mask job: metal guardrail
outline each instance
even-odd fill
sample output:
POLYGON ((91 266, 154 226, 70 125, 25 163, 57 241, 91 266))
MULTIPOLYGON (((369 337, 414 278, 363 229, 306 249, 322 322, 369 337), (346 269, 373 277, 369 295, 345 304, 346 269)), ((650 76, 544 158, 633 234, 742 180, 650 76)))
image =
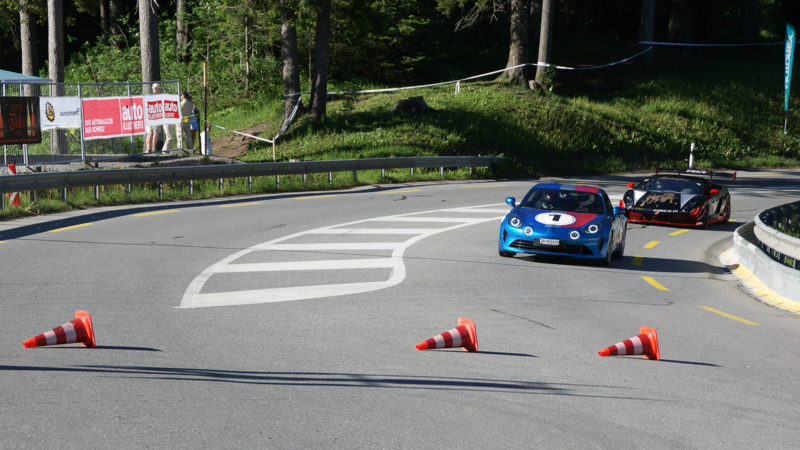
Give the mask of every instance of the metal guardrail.
POLYGON ((800 202, 794 202, 765 210, 755 217, 754 233, 760 249, 775 260, 800 271, 800 240, 781 232, 794 228, 800 218, 800 202), (793 259, 793 264, 787 264, 786 257, 793 259))
POLYGON ((92 186, 155 183, 177 181, 264 176, 272 176, 353 171, 354 175, 360 170, 372 170, 410 168, 480 167, 503 161, 505 157, 433 157, 393 158, 323 161, 308 161, 277 163, 233 164, 185 167, 165 167, 130 169, 94 170, 86 170, 67 172, 53 172, 17 175, 0 177, 0 193, 30 191, 92 186))

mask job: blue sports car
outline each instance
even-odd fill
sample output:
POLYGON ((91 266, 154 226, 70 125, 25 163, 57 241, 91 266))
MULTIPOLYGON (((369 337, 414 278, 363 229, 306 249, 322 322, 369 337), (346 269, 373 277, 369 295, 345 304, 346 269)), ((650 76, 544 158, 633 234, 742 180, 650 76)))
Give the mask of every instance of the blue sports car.
POLYGON ((624 208, 614 207, 605 191, 596 187, 577 185, 551 184, 536 184, 525 196, 517 206, 515 197, 506 198, 506 202, 513 208, 501 223, 499 238, 499 255, 505 257, 512 257, 517 253, 558 255, 599 260, 605 265, 609 264, 612 257, 621 258, 624 252, 626 239, 626 221, 624 208))

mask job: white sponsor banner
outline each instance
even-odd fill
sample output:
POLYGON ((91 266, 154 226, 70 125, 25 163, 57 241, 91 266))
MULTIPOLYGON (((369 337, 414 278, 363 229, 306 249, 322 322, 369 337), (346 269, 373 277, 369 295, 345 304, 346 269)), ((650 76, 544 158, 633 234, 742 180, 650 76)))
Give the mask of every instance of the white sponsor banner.
POLYGON ((59 128, 60 129, 81 129, 81 102, 79 97, 40 97, 39 108, 40 108, 41 126, 42 131, 59 128))
POLYGON ((179 105, 180 100, 178 95, 165 94, 144 95, 145 107, 144 105, 145 112, 144 117, 146 126, 163 125, 175 125, 181 123, 181 117, 179 105))

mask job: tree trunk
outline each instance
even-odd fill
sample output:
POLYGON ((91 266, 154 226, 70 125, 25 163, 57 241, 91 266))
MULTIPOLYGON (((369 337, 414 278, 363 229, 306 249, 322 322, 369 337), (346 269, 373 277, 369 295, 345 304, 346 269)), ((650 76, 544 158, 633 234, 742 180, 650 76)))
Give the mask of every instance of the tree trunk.
MULTIPOLYGON (((158 26, 155 1, 151 0, 138 0, 139 10, 141 55, 142 77, 143 82, 159 81, 161 77, 160 72, 160 56, 158 26)), ((143 87, 144 94, 148 94, 152 91, 150 84, 145 84, 143 87)))
MULTIPOLYGON (((553 19, 553 10, 552 6, 553 0, 543 0, 542 5, 542 11, 541 28, 539 44, 538 62, 549 64, 551 55, 553 19)), ((548 71, 548 67, 538 66, 535 80, 538 85, 546 87, 550 82, 548 71)))
MULTIPOLYGON (((65 75, 64 64, 64 40, 63 23, 62 0, 48 0, 48 56, 49 76, 52 81, 58 83, 63 83, 65 75)), ((51 130, 51 154, 67 154, 66 137, 63 130, 51 130)), ((50 91, 50 96, 64 96, 64 87, 60 86, 52 85, 50 91)))
MULTIPOLYGON (((641 7, 641 12, 639 28, 639 41, 653 41, 654 32, 655 0, 642 0, 641 7)), ((652 71, 654 49, 644 54, 640 57, 640 63, 648 72, 652 71)), ((639 50, 642 51, 651 46, 650 44, 639 44, 639 50)))
POLYGON ((119 20, 123 12, 123 8, 121 2, 123 0, 109 0, 109 32, 111 36, 109 44, 117 49, 121 48, 123 37, 121 29, 119 25, 119 20))
POLYGON ((570 0, 564 0, 564 27, 566 31, 570 31, 571 29, 571 5, 572 1, 570 0))
POLYGON ((759 34, 760 30, 759 23, 760 9, 758 0, 745 0, 742 11, 742 21, 744 38, 746 39, 748 43, 754 43, 759 41, 759 34))
POLYGON ((176 29, 176 48, 177 62, 180 63, 189 62, 190 59, 188 49, 190 32, 187 19, 186 17, 189 12, 189 8, 186 0, 177 0, 176 29))
MULTIPOLYGON (((297 35, 294 23, 294 10, 288 6, 288 0, 281 0, 283 8, 281 15, 281 51, 283 63, 283 90, 285 95, 300 93, 299 68, 297 35)), ((295 105, 300 98, 298 95, 293 97, 284 97, 284 120, 288 120, 295 105)))
POLYGON ((23 74, 34 76, 38 76, 37 36, 37 31, 34 14, 29 11, 28 6, 29 0, 20 0, 20 26, 22 61, 22 70, 23 74))
POLYGON ((542 0, 530 0, 529 25, 529 49, 531 54, 538 48, 541 30, 541 22, 542 0))
POLYGON ((328 55, 331 9, 331 0, 326 0, 317 17, 315 43, 313 71, 310 104, 310 116, 313 121, 319 121, 326 112, 327 90, 328 55))
MULTIPOLYGON (((688 0, 673 0, 673 8, 670 14, 668 28, 670 40, 674 42, 685 43, 693 43, 692 15, 691 4, 688 0)), ((684 55, 689 56, 695 53, 692 47, 684 47, 683 50, 684 55)))
POLYGON ((99 10, 101 30, 101 39, 104 44, 108 44, 109 34, 109 0, 99 0, 99 10))
MULTIPOLYGON (((506 68, 517 66, 529 62, 529 32, 528 28, 529 4, 530 0, 511 0, 510 43, 509 56, 506 68)), ((520 84, 527 88, 527 84, 528 79, 526 67, 521 67, 514 69, 505 71, 500 75, 499 79, 506 79, 520 84)))

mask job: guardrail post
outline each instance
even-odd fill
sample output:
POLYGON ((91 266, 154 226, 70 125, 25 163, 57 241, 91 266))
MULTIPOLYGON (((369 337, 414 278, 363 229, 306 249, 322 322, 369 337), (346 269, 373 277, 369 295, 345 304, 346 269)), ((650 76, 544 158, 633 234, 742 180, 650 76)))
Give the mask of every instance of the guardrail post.
POLYGON ((221 178, 219 180, 219 191, 222 192, 224 191, 224 180, 225 179, 221 178))
POLYGON ((276 189, 279 190, 280 190, 280 175, 276 175, 275 177, 276 185, 276 189))
POLYGON ((37 198, 37 194, 35 190, 30 192, 30 197, 31 203, 34 207, 36 204, 37 198))
POLYGON ((307 174, 303 173, 302 175, 302 179, 304 187, 307 187, 307 174))
POLYGON ((66 203, 68 198, 68 192, 67 188, 62 188, 61 190, 60 188, 61 193, 62 201, 66 203))
POLYGON ((132 184, 128 183, 126 187, 127 195, 130 200, 132 193, 132 184))
POLYGON ((251 191, 253 190, 253 180, 252 176, 248 176, 248 190, 251 191))
POLYGON ((158 195, 159 199, 163 199, 163 184, 164 183, 160 182, 158 184, 158 195))
POLYGON ((330 186, 332 186, 332 172, 328 172, 328 181, 330 186))
POLYGON ((469 168, 469 173, 471 176, 473 172, 473 168, 471 165, 469 168))
POLYGON ((443 167, 440 167, 440 179, 443 179, 443 167))
POLYGON ((381 169, 381 180, 384 180, 385 178, 385 169, 381 169))
POLYGON ((94 195, 95 201, 99 203, 100 186, 94 186, 93 191, 94 189, 94 195))
POLYGON ((414 169, 412 166, 410 169, 410 175, 413 180, 414 177, 414 169))
POLYGON ((189 195, 192 196, 194 195, 194 185, 193 180, 189 180, 189 195))
POLYGON ((353 172, 353 179, 356 184, 358 181, 357 176, 357 172, 355 169, 353 172))

